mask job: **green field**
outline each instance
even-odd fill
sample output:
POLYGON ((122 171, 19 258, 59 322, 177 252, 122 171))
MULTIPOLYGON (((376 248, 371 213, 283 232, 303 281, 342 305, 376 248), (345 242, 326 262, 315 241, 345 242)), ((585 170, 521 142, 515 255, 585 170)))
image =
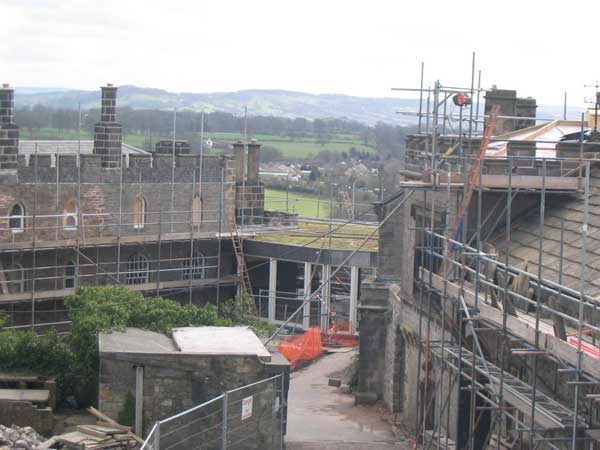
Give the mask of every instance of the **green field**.
MULTIPOLYGON (((93 140, 93 133, 83 129, 79 134, 77 130, 69 129, 61 130, 50 128, 43 128, 36 131, 35 136, 30 134, 28 129, 22 128, 20 131, 20 138, 23 140, 37 139, 35 140, 93 140)), ((124 142, 128 144, 139 148, 143 148, 145 139, 145 136, 140 134, 124 134, 124 142)))
MULTIPOLYGON (((327 143, 319 143, 317 139, 309 137, 295 138, 294 139, 283 136, 256 134, 248 137, 257 139, 263 146, 267 146, 281 151, 284 156, 292 158, 305 158, 326 150, 337 153, 344 152, 348 152, 353 146, 357 151, 375 153, 375 148, 362 144, 358 135, 350 134, 342 134, 332 135, 327 143)), ((222 141, 233 142, 243 137, 238 133, 217 132, 213 133, 207 132, 205 135, 216 141, 222 141)))
MULTIPOLYGON (((250 135, 249 138, 256 138, 263 146, 277 149, 287 158, 296 158, 300 159, 309 157, 323 151, 329 151, 334 153, 349 152, 353 146, 357 151, 375 153, 375 148, 361 144, 358 134, 338 134, 330 136, 330 140, 325 143, 319 143, 316 138, 306 137, 292 139, 287 137, 263 134, 250 135)), ((75 140, 79 139, 86 140, 94 139, 91 131, 83 130, 78 134, 78 130, 68 129, 60 130, 53 128, 44 128, 35 131, 35 135, 31 135, 28 129, 22 128, 20 131, 21 139, 26 140, 30 139, 49 140, 75 140)), ((218 132, 206 132, 205 136, 216 141, 235 142, 242 137, 240 133, 218 132)), ((147 137, 142 134, 124 134, 124 142, 143 149, 147 137)))
POLYGON ((308 193, 290 192, 287 195, 285 190, 269 189, 265 189, 265 209, 273 211, 280 211, 298 214, 302 216, 326 218, 329 218, 330 204, 329 199, 308 193))

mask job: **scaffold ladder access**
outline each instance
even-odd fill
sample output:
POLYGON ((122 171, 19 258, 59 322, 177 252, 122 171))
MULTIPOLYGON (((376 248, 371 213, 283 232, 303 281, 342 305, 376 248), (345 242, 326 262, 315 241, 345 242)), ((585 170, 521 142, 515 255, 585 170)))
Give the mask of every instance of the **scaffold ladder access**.
POLYGON ((234 219, 230 221, 229 226, 232 244, 236 258, 239 276, 240 275, 242 291, 251 296, 252 296, 252 289, 245 258, 243 251, 243 238, 239 230, 239 227, 234 219))

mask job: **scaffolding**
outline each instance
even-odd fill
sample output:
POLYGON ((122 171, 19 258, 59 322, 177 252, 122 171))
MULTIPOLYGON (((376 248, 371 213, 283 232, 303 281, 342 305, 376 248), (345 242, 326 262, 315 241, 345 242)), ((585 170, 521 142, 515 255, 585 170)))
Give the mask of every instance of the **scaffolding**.
POLYGON ((486 116, 487 139, 477 133, 481 71, 477 90, 474 86, 475 64, 474 54, 471 88, 445 87, 437 80, 432 89, 424 87, 422 70, 420 92, 419 131, 406 151, 406 180, 400 183, 400 192, 421 192, 410 204, 415 222, 416 252, 413 300, 419 314, 416 375, 418 390, 415 448, 549 448, 595 448, 600 376, 598 337, 599 304, 594 279, 590 279, 590 265, 596 260, 596 246, 589 248, 589 235, 598 232, 590 208, 593 190, 591 186, 600 145, 584 141, 584 117, 579 124, 581 132, 569 143, 553 140, 557 154, 549 158, 536 155, 524 156, 508 153, 497 159, 486 155, 489 144, 505 138, 490 136, 497 110, 486 116), (460 128, 467 114, 468 132, 461 130, 449 140, 441 131, 450 128, 445 104, 457 92, 479 97, 477 102, 460 108, 460 128), (577 205, 559 220, 556 212, 567 203, 577 205), (558 155, 563 145, 569 147, 570 156, 558 155), (427 106, 423 107, 423 94, 427 94, 427 106), (449 150, 439 147, 443 141, 449 150))

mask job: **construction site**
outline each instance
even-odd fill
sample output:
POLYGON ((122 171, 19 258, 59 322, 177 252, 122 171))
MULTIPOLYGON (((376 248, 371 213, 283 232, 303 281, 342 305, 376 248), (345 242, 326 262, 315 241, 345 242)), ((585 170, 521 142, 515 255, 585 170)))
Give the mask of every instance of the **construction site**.
POLYGON ((409 89, 420 93, 419 132, 408 138, 404 168, 387 186, 387 196, 378 206, 382 220, 377 279, 362 289, 359 305, 359 390, 382 398, 400 423, 413 428, 415 448, 505 449, 522 448, 598 448, 598 389, 600 354, 597 344, 598 320, 595 192, 597 188, 596 162, 600 144, 597 122, 598 98, 579 120, 546 120, 536 117, 535 100, 518 98, 515 91, 495 89, 482 90, 478 85, 474 58, 471 83, 465 87, 445 86, 442 81, 409 89), (480 111, 480 99, 486 100, 480 111))
MULTIPOLYGON (((339 197, 349 219, 323 219, 267 209, 259 171, 260 143, 241 136, 227 155, 191 154, 188 143, 177 139, 177 117, 174 113, 172 137, 158 142, 153 153, 123 143, 117 116, 117 87, 102 87, 101 112, 92 141, 22 141, 13 115, 15 90, 5 83, 0 90, 0 307, 7 317, 4 329, 69 334, 71 321, 63 301, 83 286, 122 285, 131 290, 192 305, 221 304, 237 294, 250 297, 257 316, 277 327, 270 337, 260 339, 244 327, 182 327, 167 335, 134 328, 99 333, 100 370, 97 427, 62 441, 77 449, 130 448, 138 444, 149 450, 201 448, 282 449, 290 429, 287 412, 295 407, 288 396, 295 379, 289 373, 320 358, 324 347, 358 349, 352 393, 356 405, 381 403, 391 416, 392 427, 409 431, 414 449, 600 449, 600 377, 598 256, 600 229, 595 198, 600 185, 598 170, 600 93, 595 93, 594 105, 575 120, 555 119, 537 117, 535 99, 518 97, 516 91, 482 87, 473 56, 471 80, 465 87, 447 86, 440 79, 427 86, 421 66, 421 86, 397 89, 419 93, 418 131, 408 137, 401 171, 384 172, 380 200, 371 205, 353 205, 344 191, 339 197), (109 418, 119 415, 129 394, 135 400, 135 437, 109 418), (109 441, 81 444, 86 438, 103 434, 109 441)), ((52 403, 52 390, 44 386, 44 399, 22 387, 0 390, 0 402, 23 401, 22 410, 11 404, 11 419, 52 403)), ((0 384, 20 381, 0 372, 0 384)))

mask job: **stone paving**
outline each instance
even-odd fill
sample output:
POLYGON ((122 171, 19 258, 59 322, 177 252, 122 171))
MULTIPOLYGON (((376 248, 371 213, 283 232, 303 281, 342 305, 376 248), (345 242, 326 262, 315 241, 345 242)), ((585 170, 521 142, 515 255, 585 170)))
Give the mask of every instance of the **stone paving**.
POLYGON ((374 450, 411 449, 409 441, 400 442, 396 441, 390 425, 383 419, 381 409, 375 406, 355 405, 353 394, 342 393, 342 389, 328 386, 329 376, 344 378, 356 355, 356 350, 350 352, 330 354, 323 357, 309 366, 292 374, 289 395, 288 424, 288 433, 286 439, 286 450, 374 450))

